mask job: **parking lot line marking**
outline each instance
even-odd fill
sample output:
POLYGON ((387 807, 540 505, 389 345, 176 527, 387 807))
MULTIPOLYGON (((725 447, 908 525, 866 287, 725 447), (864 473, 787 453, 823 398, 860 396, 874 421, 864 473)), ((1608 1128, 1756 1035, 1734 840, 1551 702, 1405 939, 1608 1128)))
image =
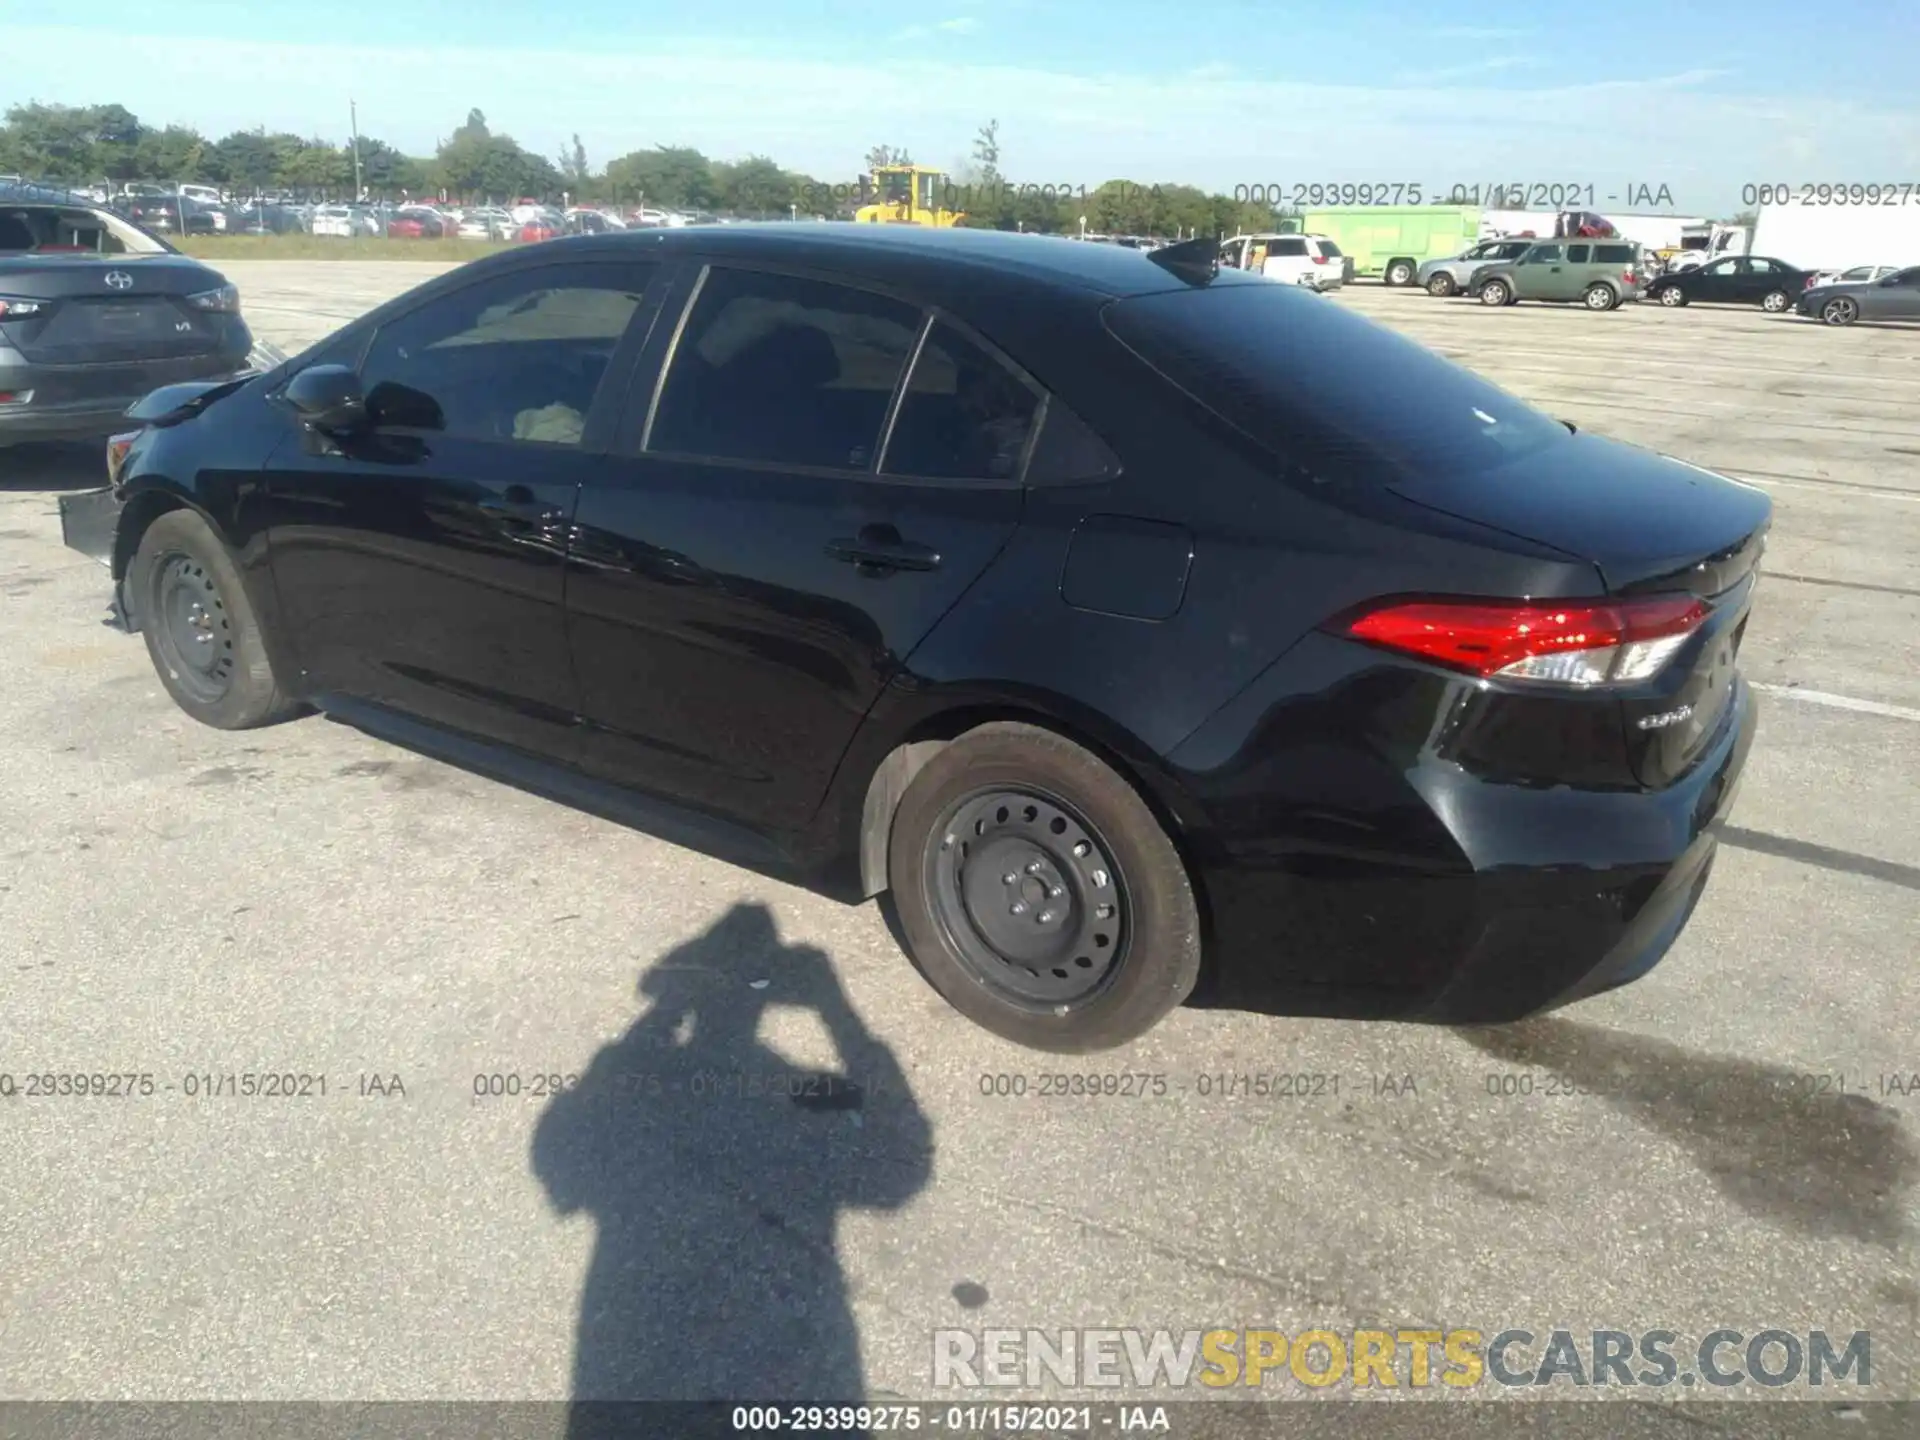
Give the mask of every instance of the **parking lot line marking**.
POLYGON ((1846 484, 1842 482, 1825 482, 1770 479, 1724 472, 1731 478, 1764 488, 1781 486, 1830 492, 1843 487, 1850 492, 1869 498, 1920 503, 1920 492, 1908 492, 1889 487, 1875 487, 1862 484, 1846 484))
POLYGON ((1754 681, 1749 683, 1754 690, 1812 704, 1884 717, 1920 722, 1920 710, 1886 703, 1804 689, 1799 687, 1754 681))

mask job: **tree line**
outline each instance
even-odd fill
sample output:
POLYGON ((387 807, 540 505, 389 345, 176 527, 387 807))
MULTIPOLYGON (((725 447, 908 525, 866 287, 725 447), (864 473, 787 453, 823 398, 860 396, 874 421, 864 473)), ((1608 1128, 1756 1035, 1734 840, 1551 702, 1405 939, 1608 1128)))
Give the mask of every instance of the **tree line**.
MULTIPOLYGON (((249 194, 287 190, 312 198, 372 197, 393 200, 439 197, 468 202, 529 197, 762 217, 793 215, 845 218, 862 201, 859 175, 826 180, 783 167, 763 154, 724 162, 687 146, 657 145, 618 156, 596 170, 577 136, 552 160, 492 129, 478 108, 427 156, 411 156, 374 136, 342 141, 257 130, 235 132, 215 141, 183 125, 148 126, 123 105, 69 106, 34 102, 10 107, 0 128, 0 173, 77 187, 135 182, 212 184, 249 194)), ((1012 182, 1003 173, 998 121, 981 126, 965 159, 950 167, 939 197, 971 226, 1056 232, 1087 231, 1153 235, 1231 233, 1272 227, 1274 211, 1182 184, 1116 179, 1067 191, 1012 182)), ((866 166, 913 163, 903 148, 881 145, 867 151, 866 166)))

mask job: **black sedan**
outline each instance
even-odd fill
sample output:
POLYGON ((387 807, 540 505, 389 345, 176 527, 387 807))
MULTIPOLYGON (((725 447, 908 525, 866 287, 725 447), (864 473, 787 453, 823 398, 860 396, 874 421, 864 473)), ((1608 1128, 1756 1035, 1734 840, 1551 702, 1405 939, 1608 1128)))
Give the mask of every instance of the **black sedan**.
POLYGON ((1662 275, 1649 282, 1643 298, 1671 307, 1697 302, 1712 303, 1756 304, 1771 314, 1789 311, 1815 274, 1772 257, 1748 256, 1727 256, 1692 269, 1662 275))
POLYGON ((1856 283, 1840 282, 1807 288, 1797 299, 1795 309, 1799 315, 1820 319, 1828 325, 1845 326, 1863 319, 1872 320, 1920 321, 1920 267, 1909 267, 1877 280, 1856 283))
POLYGON ((241 316, 237 291, 215 270, 182 254, 113 213, 63 192, 0 184, 0 447, 19 441, 93 437, 122 428, 127 407, 159 386, 234 375, 247 364, 253 341, 241 316))
POLYGON ((1143 253, 974 230, 766 225, 571 238, 478 261, 418 288, 260 379, 151 397, 138 435, 111 443, 112 487, 63 502, 70 545, 108 561, 123 621, 142 632, 162 682, 190 716, 229 730, 283 720, 308 707, 524 785, 861 898, 887 892, 911 959, 953 1006, 1002 1037, 1046 1051, 1090 1052, 1138 1037, 1197 988, 1253 978, 1268 1009, 1505 1022, 1631 981, 1662 959, 1700 898, 1756 724, 1737 662, 1772 506, 1755 488, 1566 426, 1393 332, 1294 288, 1219 269, 1213 239, 1143 253))

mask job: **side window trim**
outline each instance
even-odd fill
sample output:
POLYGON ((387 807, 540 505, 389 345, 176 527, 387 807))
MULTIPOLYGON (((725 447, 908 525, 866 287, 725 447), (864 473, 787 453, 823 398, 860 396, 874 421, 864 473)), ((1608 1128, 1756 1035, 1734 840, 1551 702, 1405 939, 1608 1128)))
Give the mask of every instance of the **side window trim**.
POLYGON ((644 422, 635 447, 636 454, 649 454, 654 427, 665 386, 701 294, 714 267, 710 262, 702 262, 682 306, 666 349, 655 370, 644 422))
POLYGON ((884 461, 892 442, 898 418, 929 337, 938 320, 936 313, 930 306, 922 309, 920 326, 912 348, 897 380, 882 423, 880 436, 868 469, 870 475, 877 477, 884 473, 884 461))

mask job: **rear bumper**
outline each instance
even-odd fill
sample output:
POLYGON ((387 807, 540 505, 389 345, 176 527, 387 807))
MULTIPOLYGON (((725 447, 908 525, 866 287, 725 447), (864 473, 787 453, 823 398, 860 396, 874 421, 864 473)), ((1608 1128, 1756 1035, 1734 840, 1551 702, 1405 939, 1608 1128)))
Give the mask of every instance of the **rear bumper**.
POLYGON ((1208 972, 1200 1001, 1277 1013, 1360 1016, 1451 1024, 1507 1023, 1630 983, 1654 969, 1682 933, 1706 884, 1758 722, 1752 691, 1741 681, 1714 740, 1683 779, 1661 791, 1601 791, 1491 783, 1450 764, 1425 759, 1409 767, 1337 731, 1264 741, 1233 716, 1221 733, 1197 732, 1172 759, 1227 761, 1211 772, 1177 775, 1213 824, 1191 839, 1208 911, 1208 972))
POLYGON ((171 384, 227 378, 246 369, 255 344, 246 325, 235 317, 225 326, 218 349, 192 356, 132 363, 61 365, 33 364, 10 348, 0 347, 0 391, 34 394, 28 404, 0 406, 0 445, 37 441, 99 438, 126 428, 126 410, 153 391, 171 384))

